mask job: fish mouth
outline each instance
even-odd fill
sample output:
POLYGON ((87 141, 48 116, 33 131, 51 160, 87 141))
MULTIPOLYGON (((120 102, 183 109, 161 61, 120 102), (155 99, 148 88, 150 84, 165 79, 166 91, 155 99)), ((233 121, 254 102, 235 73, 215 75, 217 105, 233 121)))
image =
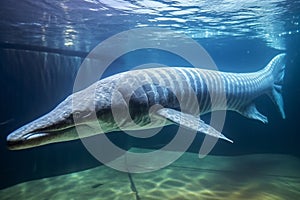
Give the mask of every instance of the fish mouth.
POLYGON ((29 132, 19 137, 15 137, 10 135, 7 137, 7 146, 9 150, 20 150, 30 148, 37 146, 45 145, 46 144, 53 143, 53 140, 56 136, 57 138, 57 133, 45 132, 29 132))
POLYGON ((25 133, 21 134, 17 134, 17 130, 9 135, 7 137, 7 146, 9 150, 20 150, 45 145, 47 144, 60 142, 78 139, 78 135, 75 127, 68 127, 68 128, 60 130, 50 131, 42 131, 42 130, 25 133))
POLYGON ((74 125, 71 120, 66 119, 62 118, 58 120, 54 121, 55 120, 49 121, 48 115, 46 115, 25 125, 14 131, 8 135, 6 139, 7 141, 7 146, 9 150, 18 150, 30 148, 47 144, 55 142, 58 142, 64 138, 61 137, 67 137, 66 134, 68 133, 66 130, 73 127, 74 125))
MULTIPOLYGON (((84 124, 80 124, 75 126, 70 126, 66 128, 62 129, 50 130, 48 128, 32 131, 25 133, 19 132, 19 130, 17 130, 13 132, 9 135, 7 137, 7 146, 9 150, 19 150, 31 148, 48 144, 69 141, 79 139, 79 136, 77 130, 78 128, 82 128, 89 133, 94 133, 94 129, 88 125, 84 124)), ((87 134, 87 136, 92 135, 94 134, 87 134)))

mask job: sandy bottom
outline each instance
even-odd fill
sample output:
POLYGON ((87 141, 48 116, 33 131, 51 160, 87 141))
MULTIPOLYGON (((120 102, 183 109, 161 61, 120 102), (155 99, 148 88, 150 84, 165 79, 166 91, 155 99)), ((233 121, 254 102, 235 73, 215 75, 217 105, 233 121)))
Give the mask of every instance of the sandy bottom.
MULTIPOLYGON (((83 171, 60 176, 25 182, 0 191, 0 199, 39 200, 61 199, 74 200, 80 199, 123 200, 166 200, 192 200, 207 199, 211 200, 224 199, 228 199, 233 200, 237 199, 258 200, 300 199, 300 159, 296 157, 285 155, 265 154, 230 157, 216 156, 208 156, 200 160, 197 154, 185 153, 183 156, 171 165, 158 171, 138 174, 130 174, 118 171, 102 166, 88 170, 83 171)), ((137 153, 144 150, 134 149, 137 153)))

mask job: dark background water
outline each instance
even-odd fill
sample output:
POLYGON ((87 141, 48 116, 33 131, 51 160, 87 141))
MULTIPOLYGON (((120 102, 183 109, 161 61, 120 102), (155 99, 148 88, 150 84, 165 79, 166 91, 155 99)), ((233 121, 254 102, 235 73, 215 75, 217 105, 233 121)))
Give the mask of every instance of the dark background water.
MULTIPOLYGON (((81 170, 99 165, 98 161, 91 156, 79 141, 75 141, 49 145, 21 151, 8 151, 6 145, 6 137, 10 132, 48 112, 72 92, 77 71, 88 52, 105 39, 122 31, 145 26, 170 28, 181 32, 194 39, 207 50, 221 71, 242 72, 255 71, 262 68, 279 52, 287 52, 286 73, 284 81, 283 95, 285 103, 286 119, 282 120, 275 107, 267 97, 257 99, 258 109, 268 117, 269 123, 265 125, 259 122, 247 119, 236 113, 228 112, 223 133, 234 140, 234 145, 220 140, 210 154, 217 155, 235 155, 265 153, 279 153, 300 156, 299 141, 299 131, 300 91, 299 68, 300 64, 299 1, 271 1, 265 4, 254 1, 242 7, 238 6, 238 1, 227 2, 228 9, 216 1, 211 1, 190 5, 172 1, 168 3, 160 0, 159 4, 145 5, 132 1, 120 1, 109 4, 99 1, 26 1, 19 2, 11 1, 1 2, 0 15, 0 82, 1 86, 0 113, 0 153, 1 157, 0 178, 0 189, 23 181, 81 170), (270 8, 268 12, 260 12, 270 8)), ((160 63, 171 66, 187 66, 185 61, 166 52, 156 50, 134 51, 116 60, 109 68, 105 76, 124 71, 145 63, 160 63)), ((176 126, 170 126, 153 138, 143 139, 132 138, 120 132, 110 134, 110 138, 124 148, 131 146, 153 148, 159 148, 169 142, 176 131, 176 126)), ((197 153, 203 139, 203 135, 198 133, 189 151, 197 153)))

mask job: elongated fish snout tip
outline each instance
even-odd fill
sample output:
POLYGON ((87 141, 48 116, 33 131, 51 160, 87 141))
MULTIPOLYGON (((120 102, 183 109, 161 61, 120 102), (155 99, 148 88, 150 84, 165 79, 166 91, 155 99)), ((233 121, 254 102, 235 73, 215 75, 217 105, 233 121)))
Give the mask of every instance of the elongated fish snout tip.
POLYGON ((23 131, 25 130, 21 128, 14 131, 7 136, 6 139, 7 148, 10 150, 20 150, 30 148, 40 143, 43 138, 44 137, 48 135, 47 133, 40 133, 29 131, 23 131))
POLYGON ((10 150, 17 150, 24 149, 20 147, 23 146, 24 140, 19 138, 14 137, 11 133, 10 135, 7 136, 6 140, 7 148, 10 150))
POLYGON ((44 140, 49 134, 47 133, 30 133, 23 137, 16 137, 13 135, 8 135, 6 141, 8 150, 19 150, 31 148, 35 146, 39 146, 43 143, 45 143, 44 140))

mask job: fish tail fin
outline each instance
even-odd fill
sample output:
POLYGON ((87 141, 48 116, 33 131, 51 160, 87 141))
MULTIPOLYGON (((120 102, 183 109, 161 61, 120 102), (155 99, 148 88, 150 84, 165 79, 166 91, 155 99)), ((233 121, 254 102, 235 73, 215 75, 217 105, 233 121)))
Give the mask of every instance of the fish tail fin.
POLYGON ((269 63, 264 70, 270 71, 272 77, 273 77, 272 81, 273 79, 271 90, 268 94, 268 95, 274 103, 281 114, 282 118, 285 119, 284 105, 283 101, 282 92, 282 88, 285 71, 285 56, 286 56, 285 52, 274 57, 269 63))

